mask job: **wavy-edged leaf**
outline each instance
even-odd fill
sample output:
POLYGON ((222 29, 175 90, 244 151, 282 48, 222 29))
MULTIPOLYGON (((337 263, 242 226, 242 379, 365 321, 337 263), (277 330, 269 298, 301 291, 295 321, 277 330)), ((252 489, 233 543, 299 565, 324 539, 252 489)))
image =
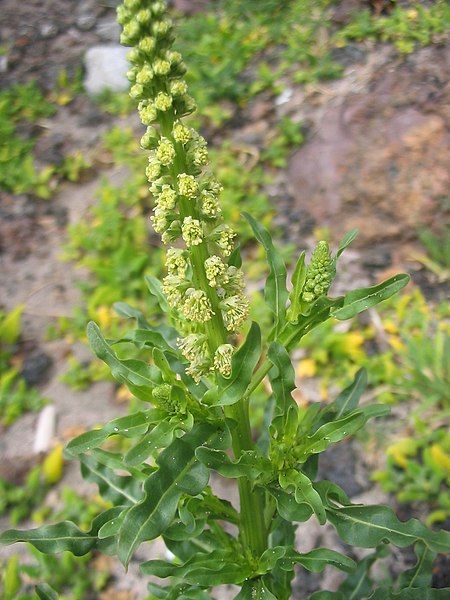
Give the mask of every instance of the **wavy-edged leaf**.
POLYGON ((282 569, 291 570, 295 564, 299 564, 309 571, 314 572, 322 572, 325 567, 329 565, 346 572, 352 572, 356 567, 356 563, 350 558, 338 552, 325 548, 317 548, 305 554, 298 553, 294 550, 289 550, 284 557, 280 559, 279 564, 282 569))
POLYGON ((289 295, 290 305, 287 311, 287 318, 289 322, 296 323, 302 308, 302 292, 306 277, 306 271, 305 258, 306 254, 304 250, 298 258, 292 278, 292 290, 289 295))
POLYGON ((116 469, 122 471, 127 471, 138 481, 144 481, 149 475, 155 469, 149 465, 140 465, 142 468, 135 468, 125 463, 124 454, 112 452, 98 448, 94 448, 91 452, 92 456, 98 460, 101 464, 112 469, 116 469))
POLYGON ((152 402, 152 389, 161 383, 159 371, 155 368, 142 361, 133 359, 119 359, 105 339, 102 335, 99 328, 92 320, 87 327, 87 334, 90 345, 95 355, 106 363, 110 368, 112 376, 121 383, 125 384, 136 397, 144 401, 152 402))
POLYGON ((100 528, 98 532, 98 538, 101 540, 114 536, 115 537, 119 532, 120 528, 127 513, 131 506, 114 507, 117 509, 122 509, 113 518, 109 520, 105 523, 100 528))
POLYGON ((262 578, 258 578, 248 581, 244 582, 241 591, 234 598, 234 600, 277 600, 277 598, 266 586, 262 578))
POLYGON ((265 297, 268 305, 275 317, 275 339, 285 321, 286 309, 286 305, 288 297, 288 292, 286 286, 287 270, 283 258, 275 248, 270 235, 268 231, 262 226, 250 215, 244 212, 243 214, 251 226, 255 236, 265 249, 270 269, 265 288, 265 297))
POLYGON ((417 542, 414 549, 417 559, 416 565, 401 574, 398 582, 399 588, 404 589, 430 587, 431 583, 433 562, 436 556, 436 553, 432 551, 422 542, 417 542))
POLYGON ((153 276, 148 275, 144 277, 144 278, 151 294, 155 296, 162 311, 168 313, 170 310, 166 297, 163 292, 161 282, 157 278, 153 276))
POLYGON ((266 458, 255 451, 243 451, 236 462, 234 461, 223 451, 201 446, 195 452, 197 459, 210 469, 217 471, 220 475, 230 478, 247 477, 251 479, 255 479, 262 473, 271 473, 271 463, 266 458))
POLYGON ((331 406, 336 412, 336 418, 339 418, 349 412, 357 408, 360 398, 367 386, 367 373, 365 369, 361 368, 357 372, 351 385, 344 389, 338 396, 331 406))
POLYGON ((353 229, 346 233, 342 239, 339 244, 338 249, 336 256, 336 261, 357 237, 359 232, 358 229, 353 229))
POLYGON ((387 299, 397 293, 407 285, 410 280, 410 276, 406 274, 398 274, 377 285, 365 288, 361 288, 350 292, 345 296, 343 306, 331 312, 331 315, 340 320, 346 320, 355 316, 359 313, 387 299))
POLYGON ((92 457, 83 454, 78 457, 81 464, 81 473, 84 480, 94 483, 98 486, 100 495, 105 499, 115 504, 134 504, 140 500, 142 496, 142 482, 130 476, 119 476, 111 469, 102 464, 92 457))
POLYGON ((372 566, 378 559, 389 555, 389 549, 383 544, 376 549, 376 551, 358 561, 356 569, 351 573, 347 577, 339 587, 339 592, 342 593, 346 600, 362 600, 368 596, 369 596, 373 589, 373 583, 369 576, 369 573, 372 566))
POLYGON ((369 419, 382 416, 388 414, 390 410, 388 406, 384 405, 371 405, 348 413, 340 419, 322 425, 317 431, 303 439, 298 447, 299 455, 299 461, 304 462, 310 455, 319 453, 323 451, 332 443, 336 443, 353 434, 364 426, 369 419))
MULTIPOLYGON (((295 374, 290 357, 286 349, 282 345, 277 342, 272 342, 269 347, 268 356, 274 367, 269 371, 269 377, 275 401, 275 408, 274 413, 275 417, 281 416, 286 418, 289 408, 295 404, 292 396, 292 392, 295 388, 295 374)), ((278 428, 280 434, 284 428, 285 418, 282 418, 278 428)))
POLYGON ((160 332, 149 329, 136 329, 127 333, 121 338, 115 342, 116 344, 122 342, 130 342, 136 345, 140 349, 145 347, 156 348, 165 351, 174 352, 175 350, 166 340, 164 336, 160 332))
POLYGON ((312 516, 313 510, 310 504, 305 501, 297 502, 295 495, 284 491, 273 486, 270 486, 267 490, 275 500, 277 505, 277 510, 280 516, 287 521, 305 522, 312 516))
POLYGON ((324 524, 326 521, 326 514, 322 499, 319 494, 314 488, 312 483, 307 476, 301 472, 292 469, 279 474, 279 478, 280 486, 285 490, 293 486, 294 489, 294 493, 297 504, 302 504, 303 502, 310 505, 316 516, 320 524, 324 524))
POLYGON ((166 324, 150 325, 141 311, 124 302, 114 303, 113 307, 118 314, 123 317, 135 319, 139 329, 149 330, 157 332, 163 336, 166 342, 168 342, 173 349, 176 349, 176 342, 178 337, 180 337, 179 332, 174 328, 166 324))
POLYGON ((131 438, 139 436, 146 432, 150 424, 161 419, 161 412, 155 409, 143 412, 139 412, 115 419, 99 429, 95 429, 81 434, 69 442, 66 448, 68 454, 74 456, 98 447, 109 437, 115 435, 120 435, 131 438))
POLYGON ((251 566, 245 563, 241 563, 236 560, 239 556, 234 551, 228 550, 216 550, 207 555, 203 554, 197 554, 181 565, 174 564, 166 561, 158 560, 147 561, 141 565, 141 569, 144 574, 156 576, 161 578, 174 577, 182 580, 186 583, 207 587, 225 584, 240 584, 251 576, 252 572, 251 566))
POLYGON ((149 457, 155 455, 160 448, 167 447, 172 441, 175 435, 176 430, 180 428, 180 423, 167 420, 161 421, 134 446, 129 450, 125 456, 125 462, 132 466, 141 464, 149 457))
POLYGON ((24 542, 29 543, 40 551, 46 554, 53 554, 65 551, 69 551, 76 556, 81 556, 86 554, 98 545, 98 532, 102 525, 121 512, 119 508, 112 508, 100 514, 93 520, 90 531, 86 532, 82 531, 72 521, 65 521, 28 530, 8 530, 0 534, 0 543, 8 545, 18 542, 24 542))
POLYGON ((217 404, 221 406, 231 405, 239 401, 242 397, 251 381, 253 372, 260 358, 261 352, 261 332, 258 324, 253 322, 244 343, 235 353, 232 358, 232 370, 230 378, 219 377, 219 394, 217 404))
POLYGON ((36 585, 35 590, 37 597, 41 600, 58 600, 58 596, 57 592, 46 583, 43 583, 36 585))
POLYGON ((182 494, 195 495, 201 492, 208 483, 209 473, 205 466, 195 460, 195 449, 212 438, 216 431, 215 427, 206 423, 201 423, 194 427, 191 431, 181 438, 175 439, 172 444, 159 455, 157 462, 159 469, 150 475, 144 485, 145 495, 142 501, 131 508, 125 518, 119 534, 118 553, 120 560, 127 565, 135 549, 144 541, 150 540, 155 538, 165 531, 172 521, 176 511, 179 499, 182 494))
POLYGON ((328 520, 333 524, 342 540, 353 546, 370 548, 378 546, 381 542, 389 542, 399 547, 405 547, 421 541, 432 551, 444 553, 450 551, 450 533, 445 531, 432 531, 426 528, 420 521, 413 519, 403 522, 399 520, 391 508, 380 505, 367 506, 351 505, 352 506, 337 507, 327 506, 327 512, 328 520))

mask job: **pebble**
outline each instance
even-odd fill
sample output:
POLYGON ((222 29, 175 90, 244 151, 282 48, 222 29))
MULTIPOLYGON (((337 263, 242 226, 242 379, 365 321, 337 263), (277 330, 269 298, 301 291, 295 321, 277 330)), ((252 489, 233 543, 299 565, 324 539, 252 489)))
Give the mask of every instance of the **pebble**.
POLYGON ((128 90, 129 82, 126 76, 129 65, 126 59, 127 49, 117 44, 106 44, 90 47, 86 53, 84 59, 86 70, 86 75, 84 81, 84 86, 89 95, 96 95, 105 90, 109 90, 117 92, 128 90))

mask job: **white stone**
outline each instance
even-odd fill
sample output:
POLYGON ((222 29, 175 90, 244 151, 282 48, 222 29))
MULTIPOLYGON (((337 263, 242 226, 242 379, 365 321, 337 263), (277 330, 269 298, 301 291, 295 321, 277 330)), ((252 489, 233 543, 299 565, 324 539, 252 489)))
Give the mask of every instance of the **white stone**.
POLYGON ((127 49, 117 44, 107 44, 90 47, 85 55, 85 59, 86 75, 84 81, 84 86, 87 92, 92 95, 96 95, 105 90, 109 90, 118 92, 128 90, 129 84, 126 74, 129 68, 129 64, 126 59, 127 49))

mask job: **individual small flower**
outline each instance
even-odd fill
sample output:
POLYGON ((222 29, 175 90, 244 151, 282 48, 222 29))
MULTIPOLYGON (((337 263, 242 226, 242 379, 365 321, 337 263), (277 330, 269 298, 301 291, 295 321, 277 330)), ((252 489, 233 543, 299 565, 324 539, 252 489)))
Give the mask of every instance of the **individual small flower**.
POLYGON ((177 195, 175 190, 171 186, 167 184, 163 184, 159 191, 157 195, 157 204, 158 208, 165 210, 171 210, 175 207, 176 203, 177 195))
POLYGON ((137 22, 141 25, 148 25, 151 21, 152 17, 151 12, 149 9, 142 9, 137 12, 136 17, 135 17, 137 22))
POLYGON ((233 249, 233 241, 236 235, 236 234, 229 226, 224 224, 216 228, 211 234, 211 240, 215 242, 222 251, 225 256, 229 256, 233 249))
POLYGON ((170 72, 171 66, 170 62, 166 60, 158 59, 154 61, 153 67, 154 73, 159 76, 164 76, 168 74, 170 72))
POLYGON ((146 175, 149 181, 153 181, 159 177, 161 173, 161 163, 157 160, 155 156, 151 155, 150 154, 148 165, 146 169, 146 175))
POLYGON ((130 20, 129 22, 124 25, 123 30, 120 37, 120 42, 124 45, 128 45, 134 41, 138 37, 140 33, 140 28, 138 23, 134 20, 130 20))
POLYGON ((178 187, 180 195, 193 199, 197 197, 199 189, 197 182, 193 176, 183 173, 178 175, 178 187))
POLYGON ((210 218, 216 218, 220 215, 221 211, 218 201, 215 195, 208 191, 203 191, 200 198, 201 200, 201 208, 204 215, 210 218))
POLYGON ((189 288, 186 292, 182 309, 183 314, 187 320, 199 323, 203 323, 209 321, 213 315, 211 304, 206 294, 203 290, 197 290, 193 288, 189 288))
POLYGON ((203 360, 208 356, 207 338, 205 334, 197 334, 191 333, 184 338, 180 338, 176 341, 181 352, 186 359, 192 362, 203 360))
POLYGON ((144 89, 142 85, 138 83, 137 83, 132 86, 131 86, 129 94, 134 99, 138 99, 142 97, 143 95, 144 89))
POLYGON ((159 16, 165 12, 166 8, 165 3, 160 1, 154 2, 151 8, 152 14, 156 16, 159 16))
POLYGON ((220 306, 223 311, 225 325, 228 331, 237 331, 247 318, 249 311, 249 302, 246 296, 241 294, 228 297, 220 303, 220 306))
POLYGON ((164 37, 170 30, 172 26, 172 23, 168 20, 163 20, 161 21, 155 21, 152 26, 152 30, 153 34, 157 37, 164 37))
POLYGON ((175 149, 172 143, 168 138, 162 137, 159 142, 156 151, 156 157, 162 165, 167 166, 171 165, 175 156, 175 149))
POLYGON ((167 211, 159 208, 155 208, 154 215, 150 217, 151 222, 155 232, 160 234, 164 232, 167 228, 169 226, 170 222, 167 215, 167 211))
POLYGON ((152 81, 154 74, 152 68, 148 65, 146 64, 142 66, 142 67, 136 74, 136 82, 139 84, 146 85, 152 81))
POLYGON ((178 142, 183 144, 187 144, 192 138, 192 130, 184 125, 179 121, 175 121, 172 132, 173 138, 178 142))
POLYGON ((233 266, 228 266, 226 273, 226 289, 228 293, 233 295, 242 293, 245 288, 244 274, 242 270, 237 268, 233 266))
POLYGON ((186 82, 183 80, 175 80, 170 83, 170 92, 172 96, 182 96, 186 94, 188 88, 186 82))
POLYGON ((186 288, 186 283, 183 278, 170 274, 163 278, 163 291, 167 299, 168 303, 171 308, 182 308, 182 303, 183 295, 186 288))
POLYGON ((156 97, 154 103, 155 108, 160 111, 162 112, 166 112, 167 111, 171 108, 172 104, 172 97, 167 94, 163 92, 159 92, 156 97))
POLYGON ((210 287, 216 287, 224 283, 226 283, 227 279, 226 274, 226 266, 222 260, 219 256, 214 255, 205 260, 205 273, 209 283, 210 287))
POLYGON ((140 52, 138 48, 134 47, 128 52, 126 57, 129 62, 133 64, 137 63, 139 62, 141 57, 140 52))
POLYGON ((187 374, 192 377, 194 381, 198 384, 200 381, 202 376, 207 374, 210 370, 211 364, 210 359, 206 358, 205 359, 191 362, 186 371, 187 374))
POLYGON ((149 126, 146 131, 142 137, 140 141, 141 147, 145 149, 149 149, 154 148, 159 138, 159 135, 155 128, 151 126, 149 126))
POLYGON ((152 37, 146 36, 139 41, 138 46, 139 49, 148 54, 153 52, 155 48, 156 42, 155 44, 155 39, 152 37))
POLYGON ((133 11, 139 8, 140 6, 140 0, 124 0, 123 5, 128 9, 131 11, 133 11))
POLYGON ((203 240, 203 230, 202 225, 200 221, 189 216, 183 220, 182 229, 182 235, 183 239, 188 247, 195 246, 201 244, 203 240))
POLYGON ((221 344, 217 349, 214 355, 213 362, 214 369, 218 371, 222 375, 225 377, 229 377, 231 374, 231 361, 234 351, 234 347, 230 344, 221 344))
POLYGON ((188 264, 186 260, 185 253, 182 249, 176 248, 171 248, 167 250, 166 261, 166 266, 169 274, 184 278, 186 273, 187 265, 188 264))
POLYGON ((155 122, 157 117, 157 113, 154 104, 146 104, 138 107, 140 117, 143 124, 148 126, 155 122))
POLYGON ((191 150, 193 163, 197 166, 205 166, 208 162, 208 154, 206 142, 201 136, 200 138, 196 143, 193 149, 191 150))
POLYGON ((306 274, 305 282, 302 293, 302 298, 306 303, 311 303, 321 296, 326 294, 330 287, 335 274, 335 267, 327 241, 319 241, 313 252, 306 274))

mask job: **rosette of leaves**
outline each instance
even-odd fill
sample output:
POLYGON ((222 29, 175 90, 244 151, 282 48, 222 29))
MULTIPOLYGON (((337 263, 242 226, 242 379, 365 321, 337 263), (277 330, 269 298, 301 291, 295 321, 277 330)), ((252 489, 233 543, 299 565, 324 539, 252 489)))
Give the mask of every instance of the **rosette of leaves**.
POLYGON ((274 319, 271 331, 261 332, 258 323, 246 324, 247 307, 239 252, 233 246, 234 235, 220 215, 220 185, 208 171, 206 142, 183 121, 195 108, 182 78, 185 70, 181 57, 171 50, 174 36, 163 1, 125 0, 117 12, 124 31, 121 41, 131 46, 131 95, 139 100, 140 117, 148 128, 141 145, 149 151, 148 177, 157 202, 152 222, 167 246, 167 275, 163 282, 148 278, 149 289, 168 316, 167 324, 153 326, 142 313, 120 302, 116 307, 119 314, 135 321, 136 327, 119 340, 106 340, 95 323, 88 325, 88 336, 94 353, 108 365, 114 378, 144 404, 145 408, 81 435, 69 443, 66 454, 80 461, 83 478, 94 483, 111 507, 95 518, 88 532, 67 521, 27 531, 10 530, 2 534, 3 543, 28 542, 45 554, 68 550, 79 556, 94 550, 117 556, 126 567, 141 545, 161 536, 174 557, 170 560, 152 560, 141 564, 143 574, 168 580, 168 585, 148 584, 154 598, 205 599, 216 585, 233 584, 241 587, 236 599, 289 599, 296 565, 316 573, 329 565, 349 575, 340 592, 317 592, 311 598, 441 598, 442 592, 429 588, 429 566, 434 555, 450 547, 449 533, 429 530, 417 520, 401 522, 389 507, 354 505, 338 485, 316 478, 320 453, 361 429, 370 419, 387 414, 386 405, 358 405, 367 378, 361 370, 351 385, 326 407, 317 403, 301 409, 292 397, 296 385, 290 355, 306 333, 332 317, 345 321, 396 293, 408 283, 408 275, 397 275, 380 284, 335 298, 327 296, 341 255, 357 234, 350 231, 333 256, 326 242, 320 242, 307 265, 302 253, 293 272, 291 292, 287 286, 287 269, 268 232, 249 215, 245 215, 257 240, 265 249, 269 271, 265 287, 265 299, 274 319), (357 565, 351 557, 324 547, 301 553, 295 548, 295 529, 311 518, 334 526, 341 539, 350 546, 377 549, 376 554, 357 565), (374 560, 390 545, 404 547, 416 544, 419 559, 415 571, 401 578, 393 588, 376 590, 367 572, 374 560), (253 393, 267 376, 271 389, 260 439, 254 443, 249 420, 253 393), (218 495, 209 484, 212 472, 234 481, 239 494, 239 509, 218 495), (121 348, 126 342, 143 351, 148 360, 128 358, 121 348), (123 440, 120 452, 104 446, 110 437, 123 440))

